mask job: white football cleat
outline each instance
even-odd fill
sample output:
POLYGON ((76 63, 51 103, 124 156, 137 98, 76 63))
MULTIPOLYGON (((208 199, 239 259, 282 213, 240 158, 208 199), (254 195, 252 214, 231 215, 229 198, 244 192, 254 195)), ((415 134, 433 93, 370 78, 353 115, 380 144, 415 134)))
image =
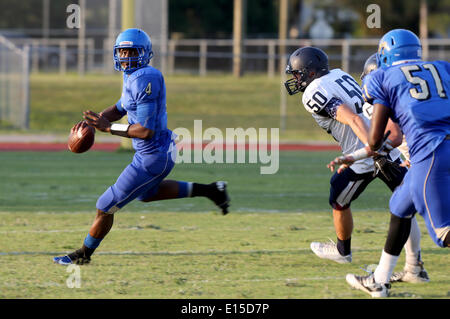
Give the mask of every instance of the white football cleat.
POLYGON ((423 263, 421 260, 417 265, 413 265, 406 263, 403 271, 393 273, 389 281, 393 283, 396 282, 420 283, 425 283, 430 281, 427 271, 424 268, 423 263))
POLYGON ((328 243, 312 242, 310 246, 311 250, 320 258, 333 260, 334 261, 342 264, 343 263, 351 263, 352 259, 352 254, 350 253, 349 255, 343 256, 338 251, 336 243, 330 240, 328 243))
POLYGON ((347 274, 346 279, 347 282, 352 288, 361 290, 369 294, 374 298, 387 297, 389 296, 389 290, 391 287, 389 283, 383 284, 375 282, 374 276, 372 272, 372 274, 365 276, 359 276, 352 274, 347 274))

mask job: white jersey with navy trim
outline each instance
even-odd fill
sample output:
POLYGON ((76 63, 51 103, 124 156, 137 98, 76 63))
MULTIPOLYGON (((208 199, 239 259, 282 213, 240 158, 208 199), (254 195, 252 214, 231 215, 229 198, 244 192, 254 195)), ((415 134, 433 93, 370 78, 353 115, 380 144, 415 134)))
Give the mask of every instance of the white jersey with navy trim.
MULTIPOLYGON (((305 108, 313 117, 320 127, 324 129, 333 136, 340 146, 343 154, 349 154, 365 146, 364 145, 349 126, 341 123, 335 119, 335 115, 336 107, 341 104, 345 104, 349 107, 365 121, 367 127, 370 127, 370 119, 363 115, 363 108, 364 102, 359 84, 347 73, 339 69, 333 69, 327 74, 319 78, 312 81, 308 86, 303 94, 302 101, 305 108)), ((372 158, 367 158, 355 162, 351 167, 354 172, 359 174, 373 171, 374 167, 372 158)), ((392 159, 398 158, 399 152, 397 157, 393 156, 392 159)))

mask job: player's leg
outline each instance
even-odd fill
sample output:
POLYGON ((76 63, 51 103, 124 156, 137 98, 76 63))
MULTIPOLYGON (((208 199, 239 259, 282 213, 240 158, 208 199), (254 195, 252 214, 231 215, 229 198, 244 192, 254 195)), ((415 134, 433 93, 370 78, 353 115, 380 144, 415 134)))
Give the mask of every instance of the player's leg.
POLYGON ((335 172, 330 181, 330 195, 329 202, 333 209, 333 220, 337 238, 337 243, 331 242, 326 243, 316 242, 311 242, 311 249, 318 257, 332 260, 341 263, 346 263, 351 262, 352 258, 351 247, 351 239, 353 228, 353 219, 350 207, 351 202, 357 198, 374 178, 371 172, 363 174, 356 174, 350 167, 339 174, 335 172))
POLYGON ((85 239, 81 248, 67 255, 73 263, 74 260, 78 264, 85 264, 90 262, 90 256, 94 253, 95 249, 99 246, 101 242, 109 232, 112 227, 114 219, 114 214, 107 214, 101 210, 97 209, 97 213, 94 221, 85 239))
POLYGON ((390 201, 391 217, 388 234, 381 257, 375 272, 367 276, 360 276, 349 273, 346 277, 346 281, 354 288, 367 292, 373 297, 388 297, 390 285, 389 283, 394 269, 396 265, 403 246, 406 242, 410 233, 411 219, 416 210, 414 204, 411 199, 410 188, 410 184, 411 180, 409 172, 405 177, 403 183, 394 192, 390 201))
POLYGON ((228 213, 228 210, 230 199, 228 195, 226 182, 221 181, 208 184, 193 183, 193 182, 178 181, 166 179, 161 182, 155 194, 149 193, 142 201, 147 202, 190 197, 205 197, 213 201, 222 211, 224 215, 228 213))
MULTIPOLYGON (((417 283, 428 282, 429 278, 427 273, 423 266, 424 264, 421 258, 421 251, 420 244, 421 238, 420 229, 415 216, 411 220, 411 229, 409 237, 405 244, 405 265, 403 271, 397 272, 392 275, 390 281, 393 282, 404 282, 417 283)), ((402 182, 404 177, 408 171, 405 167, 400 167, 399 169, 402 174, 395 175, 390 181, 382 174, 378 173, 376 177, 380 178, 393 192, 402 182)), ((397 158, 396 162, 401 165, 401 161, 397 158)))
POLYGON ((133 162, 126 167, 117 180, 115 184, 108 188, 97 201, 97 214, 88 234, 85 239, 81 248, 66 256, 58 257, 54 257, 54 262, 62 265, 73 263, 83 264, 89 262, 91 256, 111 229, 114 219, 113 214, 133 200, 146 193, 151 189, 156 188, 161 182, 170 172, 174 164, 169 154, 157 154, 146 157, 145 162, 139 154, 134 155, 133 162))
POLYGON ((446 239, 450 231, 450 202, 447 195, 450 194, 450 160, 450 140, 444 140, 435 151, 428 157, 422 161, 413 165, 411 169, 413 183, 412 194, 413 200, 419 213, 424 219, 429 234, 433 241, 440 247, 447 247, 446 239))
POLYGON ((411 220, 410 234, 404 246, 405 250, 405 264, 403 270, 398 272, 394 272, 390 279, 391 283, 398 282, 421 283, 425 283, 430 281, 429 277, 427 272, 424 267, 424 263, 421 256, 420 239, 421 239, 420 230, 417 220, 415 215, 411 220))
POLYGON ((341 210, 333 209, 333 220, 336 233, 337 237, 337 248, 340 254, 344 256, 351 254, 351 239, 353 228, 353 220, 352 213, 350 207, 341 210))

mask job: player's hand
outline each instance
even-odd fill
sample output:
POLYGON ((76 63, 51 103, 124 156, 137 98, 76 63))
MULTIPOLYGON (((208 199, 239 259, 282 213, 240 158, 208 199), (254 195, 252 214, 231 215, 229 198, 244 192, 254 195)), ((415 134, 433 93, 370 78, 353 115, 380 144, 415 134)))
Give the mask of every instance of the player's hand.
POLYGON ((406 160, 399 165, 402 167, 410 168, 411 165, 409 160, 406 160))
POLYGON ((111 123, 106 117, 96 113, 90 110, 86 110, 88 111, 83 112, 83 117, 86 121, 88 125, 92 126, 101 131, 106 132, 110 132, 111 123))
POLYGON ((72 134, 76 132, 80 129, 84 128, 84 127, 88 126, 87 122, 85 121, 81 121, 79 122, 74 126, 73 126, 71 130, 71 134, 72 134))
POLYGON ((337 173, 339 174, 344 170, 354 163, 355 159, 351 156, 343 156, 345 155, 337 157, 326 166, 331 170, 332 173, 335 170, 336 166, 340 165, 338 169, 337 168, 337 173))

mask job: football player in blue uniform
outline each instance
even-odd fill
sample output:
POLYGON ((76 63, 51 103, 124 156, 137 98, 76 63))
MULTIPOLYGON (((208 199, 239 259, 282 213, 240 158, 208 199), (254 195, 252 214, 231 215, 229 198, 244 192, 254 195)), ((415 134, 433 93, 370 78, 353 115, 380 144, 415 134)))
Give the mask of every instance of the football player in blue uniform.
POLYGON ((57 257, 53 259, 55 263, 65 265, 74 263, 79 264, 89 263, 92 254, 113 226, 114 213, 136 198, 145 202, 160 200, 199 196, 207 197, 215 203, 221 209, 223 214, 228 214, 229 200, 225 182, 217 182, 209 184, 202 184, 170 180, 165 179, 175 165, 176 149, 172 131, 167 128, 166 93, 164 79, 160 71, 148 65, 153 54, 151 41, 149 37, 142 29, 128 29, 118 35, 114 48, 115 69, 123 72, 123 87, 122 96, 116 104, 109 107, 99 114, 89 110, 84 112, 85 121, 78 123, 76 129, 82 126, 89 125, 101 131, 128 138, 132 138, 132 143, 135 153, 132 161, 119 176, 115 184, 108 188, 100 197, 97 202, 97 215, 81 248, 65 256, 57 257), (128 115, 128 124, 111 123, 121 119, 124 115, 128 115))
POLYGON ((450 93, 450 64, 444 61, 422 62, 421 43, 417 36, 408 30, 397 29, 389 32, 382 37, 379 43, 377 57, 378 69, 368 75, 363 90, 366 99, 371 100, 374 106, 369 138, 370 151, 377 151, 382 145, 385 126, 389 118, 398 123, 406 139, 409 150, 411 166, 402 183, 394 192, 389 203, 391 214, 391 219, 387 239, 378 265, 374 273, 367 276, 347 275, 346 280, 354 288, 367 292, 373 297, 388 297, 390 287, 388 283, 401 251, 410 231, 411 218, 417 211, 424 219, 430 237, 440 247, 450 247, 450 203, 447 198, 450 193, 450 104, 448 93, 450 93))
MULTIPOLYGON (((411 217, 411 226, 410 235, 404 246, 406 254, 405 259, 405 265, 402 271, 393 273, 389 282, 399 282, 420 283, 429 282, 428 274, 424 267, 424 262, 422 261, 420 244, 421 238, 420 230, 416 216, 411 217)), ((403 154, 404 162, 399 165, 398 163, 389 161, 385 156, 377 156, 374 161, 377 170, 386 175, 387 179, 402 181, 407 171, 406 169, 402 169, 399 167, 410 167, 409 163, 410 157, 406 141, 403 136, 403 143, 396 148, 403 154), (398 174, 400 178, 395 178, 398 174)), ((367 75, 378 68, 376 55, 376 52, 369 57, 365 63, 363 71, 361 75, 362 87, 363 89, 367 79, 367 75)), ((373 112, 373 101, 366 99, 363 109, 364 115, 371 119, 373 112)))

